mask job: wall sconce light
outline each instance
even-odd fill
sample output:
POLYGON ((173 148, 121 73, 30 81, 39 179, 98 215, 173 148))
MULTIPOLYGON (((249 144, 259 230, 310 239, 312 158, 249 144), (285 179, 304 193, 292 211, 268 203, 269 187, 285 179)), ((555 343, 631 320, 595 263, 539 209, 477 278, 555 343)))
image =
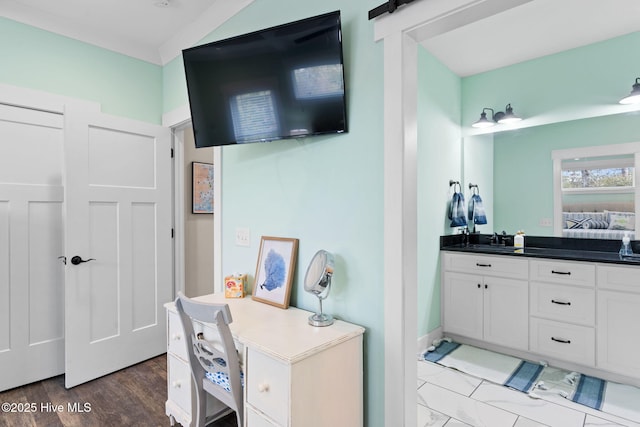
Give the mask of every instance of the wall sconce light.
POLYGON ((507 104, 505 108, 505 112, 498 111, 494 113, 494 110, 490 108, 483 108, 480 119, 473 123, 471 127, 480 128, 485 128, 493 126, 497 123, 503 124, 507 124, 514 123, 523 119, 513 113, 513 109, 510 104, 507 104), (486 110, 487 110, 492 112, 491 120, 487 118, 486 110))
POLYGON ((619 101, 620 104, 631 104, 640 103, 640 77, 636 78, 635 83, 633 84, 631 93, 627 96, 619 101))

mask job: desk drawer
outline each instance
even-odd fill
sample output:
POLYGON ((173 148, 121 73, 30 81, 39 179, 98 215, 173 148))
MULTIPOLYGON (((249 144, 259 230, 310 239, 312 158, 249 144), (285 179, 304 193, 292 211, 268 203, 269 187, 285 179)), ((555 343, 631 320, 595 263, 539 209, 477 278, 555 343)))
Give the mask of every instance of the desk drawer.
POLYGON ((249 362, 244 366, 248 366, 246 390, 247 402, 258 410, 262 412, 282 426, 288 426, 288 417, 290 406, 290 366, 259 351, 249 348, 247 357, 249 362))
POLYGON ((178 314, 168 310, 168 335, 167 339, 168 347, 168 352, 173 354, 185 361, 188 361, 188 357, 186 349, 186 343, 180 319, 178 314))
POLYGON ((546 355, 550 357, 570 361, 581 364, 591 366, 595 365, 595 333, 594 328, 574 325, 544 319, 530 318, 530 325, 531 329, 530 338, 530 350, 534 352, 546 355))
POLYGON ((187 414, 191 414, 192 407, 191 396, 192 387, 191 386, 191 373, 189 364, 175 357, 171 354, 168 354, 167 360, 168 368, 168 400, 171 401, 177 405, 187 414))
POLYGON ((262 415, 258 413, 250 407, 248 405, 246 408, 246 425, 252 427, 278 427, 277 425, 272 423, 262 415))
POLYGON ((530 289, 531 293, 530 304, 530 315, 565 322, 578 323, 587 326, 594 326, 595 322, 595 289, 536 282, 531 282, 530 289))

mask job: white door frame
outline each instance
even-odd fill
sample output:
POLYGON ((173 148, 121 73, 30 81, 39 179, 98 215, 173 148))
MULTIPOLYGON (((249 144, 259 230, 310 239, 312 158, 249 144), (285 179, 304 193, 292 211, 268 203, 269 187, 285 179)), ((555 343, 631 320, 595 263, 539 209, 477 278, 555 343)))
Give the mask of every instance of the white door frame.
MULTIPOLYGON (((182 132, 184 128, 191 125, 190 107, 185 105, 163 115, 162 120, 163 126, 171 128, 174 141, 173 145, 174 151, 174 221, 175 233, 174 237, 175 275, 175 292, 180 291, 184 292, 185 286, 185 254, 184 199, 184 149, 182 132)), ((214 279, 214 292, 222 292, 223 288, 222 255, 222 166, 222 147, 214 147, 214 196, 215 206, 213 239, 214 249, 213 259, 214 279)))
POLYGON ((488 17, 533 0, 428 0, 410 4, 376 19, 374 26, 374 41, 384 41, 384 235, 385 367, 385 425, 398 425, 411 426, 417 424, 417 392, 415 386, 417 374, 416 358, 417 326, 417 200, 417 163, 416 159, 417 139, 417 49, 420 42, 453 29, 488 17), (403 275, 398 282, 398 271, 403 275))

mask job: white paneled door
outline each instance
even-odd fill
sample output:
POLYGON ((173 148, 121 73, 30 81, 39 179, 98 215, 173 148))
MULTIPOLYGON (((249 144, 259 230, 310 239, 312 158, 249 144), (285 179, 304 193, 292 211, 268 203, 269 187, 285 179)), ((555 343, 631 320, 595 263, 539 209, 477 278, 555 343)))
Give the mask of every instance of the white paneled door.
POLYGON ((106 115, 72 102, 52 103, 52 112, 14 106, 0 103, 0 391, 64 373, 67 388, 166 352, 164 303, 172 299, 172 210, 171 189, 172 175, 170 129, 106 115))
POLYGON ((65 112, 65 251, 67 258, 65 281, 65 370, 66 386, 70 387, 166 352, 165 320, 162 304, 172 299, 171 206, 171 148, 170 131, 165 128, 68 107, 65 112))
POLYGON ((63 115, 0 104, 0 391, 64 373, 64 265, 56 258, 63 254, 63 115))

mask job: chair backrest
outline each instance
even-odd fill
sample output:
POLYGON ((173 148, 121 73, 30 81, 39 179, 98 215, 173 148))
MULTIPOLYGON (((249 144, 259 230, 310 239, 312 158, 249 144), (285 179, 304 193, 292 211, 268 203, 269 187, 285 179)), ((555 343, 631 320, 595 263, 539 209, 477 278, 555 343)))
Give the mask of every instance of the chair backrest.
POLYGON ((186 297, 179 292, 175 303, 184 331, 191 369, 197 395, 198 406, 197 413, 198 425, 204 425, 206 414, 206 398, 205 391, 237 412, 238 425, 242 425, 243 407, 243 399, 240 362, 229 327, 232 320, 231 312, 227 304, 213 304, 199 302, 186 297), (206 372, 228 379, 228 390, 206 378, 206 372), (203 332, 205 323, 209 331, 213 330, 217 331, 217 335, 205 336, 203 332), (198 332, 193 328, 197 324, 198 332))

